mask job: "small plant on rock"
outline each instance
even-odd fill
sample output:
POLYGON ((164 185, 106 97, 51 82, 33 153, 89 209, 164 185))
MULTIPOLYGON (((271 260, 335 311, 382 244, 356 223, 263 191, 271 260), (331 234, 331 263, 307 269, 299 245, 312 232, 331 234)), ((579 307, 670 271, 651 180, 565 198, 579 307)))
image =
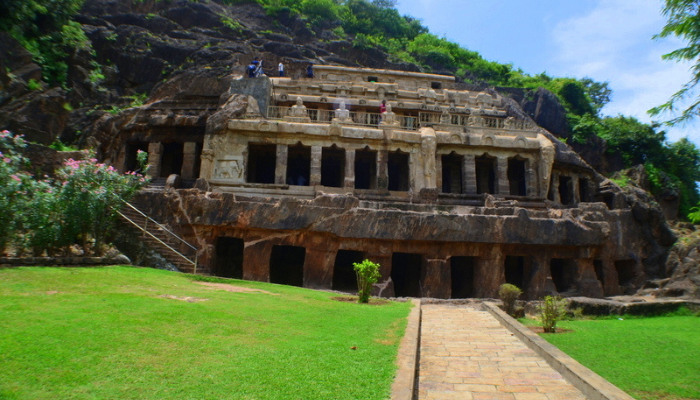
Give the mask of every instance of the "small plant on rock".
POLYGON ((502 284, 499 288, 498 295, 502 302, 505 310, 510 316, 515 316, 516 312, 516 302, 522 293, 521 289, 514 285, 506 283, 507 284, 502 284))
POLYGON ((358 303, 368 303, 369 301, 372 285, 377 282, 380 276, 379 271, 380 265, 366 259, 360 263, 353 263, 354 269, 356 273, 358 286, 358 303))
POLYGON ((562 298, 557 296, 545 296, 542 303, 539 307, 541 324, 545 333, 556 333, 556 326, 557 322, 563 319, 566 315, 568 300, 562 298))

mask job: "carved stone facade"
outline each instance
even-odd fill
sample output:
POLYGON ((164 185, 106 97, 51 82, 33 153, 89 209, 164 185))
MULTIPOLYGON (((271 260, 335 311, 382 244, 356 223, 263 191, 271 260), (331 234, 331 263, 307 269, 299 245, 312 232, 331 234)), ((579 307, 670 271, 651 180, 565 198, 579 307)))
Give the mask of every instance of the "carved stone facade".
MULTIPOLYGON (((257 78, 235 82, 229 96, 245 93, 253 110, 264 110, 264 115, 248 112, 224 121, 211 117, 203 139, 199 169, 192 165, 195 147, 185 143, 182 177, 199 170, 198 189, 141 195, 154 213, 200 247, 199 264, 203 271, 216 275, 328 289, 353 290, 355 284, 352 263, 368 258, 382 265, 381 295, 450 298, 495 296, 499 285, 507 281, 523 288, 528 299, 550 294, 600 296, 618 294, 637 287, 645 280, 646 259, 663 250, 664 244, 637 229, 638 221, 619 193, 600 191, 603 178, 546 131, 512 112, 512 102, 496 93, 466 91, 450 76, 329 66, 315 66, 317 79, 257 78)), ((152 171, 160 171, 163 146, 152 142, 148 146, 152 171)))

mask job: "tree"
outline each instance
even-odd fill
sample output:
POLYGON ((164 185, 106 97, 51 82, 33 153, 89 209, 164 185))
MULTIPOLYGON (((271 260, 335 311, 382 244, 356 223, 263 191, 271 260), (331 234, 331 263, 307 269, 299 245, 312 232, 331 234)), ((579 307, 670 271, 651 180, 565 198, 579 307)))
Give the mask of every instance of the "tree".
MULTIPOLYGON (((672 60, 680 62, 689 61, 693 63, 691 70, 693 77, 665 103, 653 108, 648 111, 650 115, 656 116, 666 112, 675 112, 682 102, 694 96, 694 89, 700 82, 700 0, 666 0, 663 13, 668 19, 667 23, 659 34, 654 36, 655 39, 671 36, 676 36, 687 42, 687 46, 680 48, 662 56, 663 60, 672 60)), ((692 103, 683 110, 680 116, 670 119, 666 124, 673 125, 686 122, 697 115, 700 111, 700 97, 696 97, 692 103)))

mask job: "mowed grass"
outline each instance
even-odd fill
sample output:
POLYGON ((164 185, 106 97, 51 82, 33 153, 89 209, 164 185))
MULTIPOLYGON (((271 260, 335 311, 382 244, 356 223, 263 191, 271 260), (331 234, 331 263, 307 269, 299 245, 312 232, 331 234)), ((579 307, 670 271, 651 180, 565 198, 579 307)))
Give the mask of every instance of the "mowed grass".
POLYGON ((544 334, 541 336, 581 363, 631 395, 638 399, 661 399, 665 400, 700 399, 700 317, 692 316, 661 316, 659 317, 637 318, 578 320, 559 322, 558 327, 574 330, 569 333, 544 334))
POLYGON ((332 301, 333 294, 286 286, 243 281, 229 281, 234 285, 264 290, 272 293, 234 293, 203 286, 182 274, 150 269, 126 267, 80 268, 32 268, 0 269, 0 399, 388 399, 394 373, 398 344, 403 334, 411 303, 394 303, 378 306, 332 301))

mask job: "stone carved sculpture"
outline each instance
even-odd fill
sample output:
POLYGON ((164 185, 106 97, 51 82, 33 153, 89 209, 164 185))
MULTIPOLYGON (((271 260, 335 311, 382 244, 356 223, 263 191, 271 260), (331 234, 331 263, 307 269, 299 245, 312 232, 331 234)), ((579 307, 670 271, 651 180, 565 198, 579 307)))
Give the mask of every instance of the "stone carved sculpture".
POLYGON ((306 107, 303 103, 302 97, 297 97, 295 106, 294 104, 289 111, 289 115, 285 119, 290 121, 297 122, 309 122, 310 120, 306 107))
POLYGON ((440 118, 440 124, 448 125, 451 124, 451 116, 448 112, 447 110, 442 110, 442 112, 440 118))
POLYGON ((392 107, 390 103, 386 103, 386 111, 380 115, 382 119, 380 125, 388 125, 392 126, 399 125, 399 122, 395 114, 392 110, 392 107))
POLYGON ((427 132, 423 130, 423 136, 421 142, 421 154, 423 161, 424 188, 435 188, 437 184, 436 173, 437 175, 436 166, 436 145, 437 143, 434 131, 430 130, 433 134, 426 134, 427 132))
POLYGON ((346 105, 344 100, 340 100, 339 108, 335 110, 335 116, 334 121, 341 122, 351 122, 349 110, 346 109, 346 105))

